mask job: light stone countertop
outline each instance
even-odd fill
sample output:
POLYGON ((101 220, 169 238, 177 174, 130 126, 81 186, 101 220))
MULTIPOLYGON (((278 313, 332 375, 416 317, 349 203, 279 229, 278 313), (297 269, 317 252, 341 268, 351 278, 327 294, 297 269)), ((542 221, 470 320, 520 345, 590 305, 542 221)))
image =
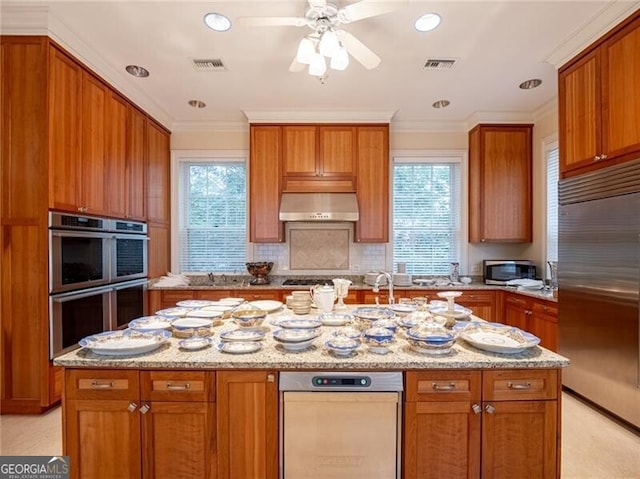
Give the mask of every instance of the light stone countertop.
POLYGON ((569 359, 538 346, 517 354, 502 354, 480 351, 459 338, 449 354, 440 356, 428 355, 412 351, 399 331, 396 343, 391 346, 389 354, 381 355, 369 352, 366 345, 361 345, 353 356, 345 358, 335 356, 323 346, 338 327, 321 326, 322 333, 309 350, 302 352, 287 352, 273 339, 271 331, 278 329, 271 323, 285 315, 299 318, 306 317, 294 315, 284 307, 268 316, 263 325, 269 328, 261 350, 251 354, 232 354, 220 352, 217 347, 221 332, 238 328, 232 320, 225 320, 223 325, 214 328, 214 345, 198 351, 185 351, 178 346, 179 339, 174 338, 154 351, 140 355, 120 356, 99 355, 83 348, 72 351, 54 359, 54 365, 72 368, 150 368, 177 369, 270 369, 373 370, 452 369, 533 368, 555 368, 568 366, 569 359))
MULTIPOLYGON (((309 288, 304 286, 286 285, 281 284, 289 277, 273 276, 270 284, 264 285, 248 285, 248 277, 242 276, 235 278, 230 276, 228 282, 211 284, 205 276, 199 275, 190 276, 191 282, 188 286, 165 287, 156 285, 159 278, 150 279, 149 284, 149 290, 241 290, 245 289, 248 291, 253 290, 276 289, 291 290, 309 288)), ((557 302, 557 291, 553 294, 542 291, 516 289, 518 288, 495 285, 487 285, 480 280, 476 279, 469 285, 458 284, 454 285, 444 284, 400 286, 396 285, 395 290, 421 290, 432 291, 455 290, 488 290, 513 292, 535 298, 553 302, 557 302)), ((372 286, 364 283, 361 277, 346 277, 354 281, 349 290, 371 290, 372 286)), ((387 285, 380 286, 381 291, 387 291, 387 285)), ((323 277, 323 281, 329 277, 323 277)))

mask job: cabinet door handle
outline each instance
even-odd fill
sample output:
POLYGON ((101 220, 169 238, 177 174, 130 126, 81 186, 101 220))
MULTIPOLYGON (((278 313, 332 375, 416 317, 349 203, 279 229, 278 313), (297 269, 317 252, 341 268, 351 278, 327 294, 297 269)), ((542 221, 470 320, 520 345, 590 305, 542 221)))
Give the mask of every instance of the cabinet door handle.
POLYGON ((93 380, 91 384, 91 387, 95 389, 107 389, 114 388, 115 386, 115 382, 113 381, 105 382, 101 382, 97 380, 93 380))
POLYGON ((441 385, 434 382, 432 384, 432 389, 438 391, 452 391, 456 389, 456 387, 455 383, 450 383, 445 385, 441 385))
POLYGON ((485 407, 485 411, 490 414, 493 414, 495 411, 495 407, 490 404, 487 404, 485 407))
POLYGON ((601 160, 603 160, 607 159, 608 156, 606 154, 602 154, 600 157, 601 160))
POLYGON ((595 155, 594 160, 595 161, 599 161, 603 158, 599 155, 595 155))
POLYGON ((530 382, 522 383, 516 383, 508 382, 507 385, 508 388, 514 390, 524 390, 529 389, 531 388, 531 384, 530 382))
POLYGON ((166 389, 169 390, 189 390, 190 388, 190 383, 178 384, 167 383, 166 385, 166 389))
POLYGON ((267 377, 267 382, 273 383, 274 381, 275 383, 275 374, 268 374, 267 377))
POLYGON ((133 402, 131 402, 128 406, 127 408, 130 413, 134 412, 137 408, 137 404, 133 402))
POLYGON ((480 413, 481 413, 482 409, 480 405, 476 403, 472 405, 472 409, 473 411, 476 415, 480 413))
POLYGON ((140 412, 143 414, 145 414, 150 410, 150 406, 147 404, 143 404, 140 408, 140 412))

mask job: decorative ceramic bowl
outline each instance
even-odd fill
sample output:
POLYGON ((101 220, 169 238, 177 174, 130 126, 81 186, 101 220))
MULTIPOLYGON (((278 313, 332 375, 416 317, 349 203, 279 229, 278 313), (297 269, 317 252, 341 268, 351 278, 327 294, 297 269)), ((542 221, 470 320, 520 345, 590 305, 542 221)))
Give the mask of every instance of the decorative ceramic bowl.
POLYGON ((456 340, 456 333, 451 332, 438 323, 431 321, 425 323, 414 327, 406 332, 407 340, 414 351, 422 353, 433 354, 445 354, 449 353, 456 340))
POLYGON ((372 327, 364 332, 364 337, 365 341, 369 344, 382 345, 386 345, 391 344, 394 340, 394 335, 392 331, 386 328, 382 327, 372 327))
POLYGON ((325 347, 337 356, 348 356, 352 354, 359 346, 359 341, 345 337, 336 337, 325 342, 325 347))
POLYGON ((254 306, 248 304, 244 304, 232 311, 231 316, 234 321, 241 327, 254 328, 261 325, 267 315, 267 312, 254 306))

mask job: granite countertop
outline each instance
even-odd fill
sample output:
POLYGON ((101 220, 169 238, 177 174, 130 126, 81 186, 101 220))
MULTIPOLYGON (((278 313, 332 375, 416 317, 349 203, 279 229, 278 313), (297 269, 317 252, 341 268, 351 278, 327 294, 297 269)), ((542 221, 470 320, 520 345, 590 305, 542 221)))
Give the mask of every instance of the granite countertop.
MULTIPOLYGON (((169 286, 158 286, 159 278, 149 280, 149 290, 232 290, 245 289, 249 290, 280 289, 291 290, 308 288, 308 286, 282 285, 288 277, 276 276, 271 277, 271 283, 264 285, 249 285, 249 276, 232 276, 224 282, 212 284, 206 275, 188 275, 189 285, 169 286)), ((540 290, 525 290, 512 287, 493 285, 486 285, 481 279, 475 278, 473 282, 467 285, 461 284, 452 284, 446 281, 442 280, 430 285, 421 285, 413 284, 409 286, 394 286, 394 290, 431 290, 435 291, 444 290, 498 290, 513 292, 540 299, 557 302, 557 294, 553 294, 540 290)), ((346 279, 350 279, 354 283, 348 288, 352 290, 371 290, 372 286, 364 283, 361 276, 342 276, 346 279)), ((329 277, 318 277, 319 280, 327 280, 329 277)), ((381 290, 387 290, 387 286, 381 286, 381 290)))
POLYGON ((537 346, 516 354, 502 354, 480 351, 459 338, 450 354, 439 356, 426 355, 412 351, 401 333, 397 334, 397 342, 391 346, 389 354, 381 355, 369 352, 366 345, 361 345, 353 356, 345 358, 335 356, 323 346, 337 327, 321 326, 321 334, 309 350, 301 352, 287 352, 273 339, 271 331, 278 329, 272 324, 284 315, 297 317, 284 307, 266 317, 264 326, 269 329, 260 351, 248 354, 231 354, 220 352, 216 346, 219 342, 220 332, 238 328, 231 320, 225 320, 222 325, 214 328, 214 346, 196 351, 185 351, 178 346, 179 339, 173 338, 156 350, 145 354, 128 356, 111 356, 99 355, 83 348, 72 351, 54 359, 54 364, 62 367, 115 368, 221 369, 322 369, 367 370, 449 369, 526 368, 555 368, 568 366, 568 359, 544 348, 537 346))

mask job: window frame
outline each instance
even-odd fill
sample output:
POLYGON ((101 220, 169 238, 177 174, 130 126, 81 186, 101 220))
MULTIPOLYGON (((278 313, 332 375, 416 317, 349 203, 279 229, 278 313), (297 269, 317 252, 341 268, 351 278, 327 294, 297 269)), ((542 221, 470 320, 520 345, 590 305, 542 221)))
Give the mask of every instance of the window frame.
MULTIPOLYGON (((543 139, 542 144, 542 159, 544 166, 544 178, 543 182, 544 192, 544 220, 541 225, 543 230, 541 238, 542 239, 543 263, 545 273, 544 277, 546 277, 547 267, 547 261, 549 261, 549 247, 548 238, 549 230, 548 226, 549 220, 549 207, 548 188, 549 176, 548 153, 554 149, 558 149, 558 164, 559 162, 559 142, 557 134, 553 134, 543 139)), ((558 165, 558 180, 560 180, 559 163, 558 165)))
MULTIPOLYGON (((394 221, 393 214, 394 210, 393 183, 395 176, 394 168, 396 163, 430 163, 443 162, 460 163, 460 196, 459 200, 460 208, 460 223, 458 243, 459 251, 458 261, 461 274, 471 275, 477 274, 469 270, 468 213, 468 149, 451 149, 449 150, 399 150, 391 152, 391 169, 389 177, 390 185, 390 197, 389 220, 391 231, 389 242, 386 249, 386 267, 388 271, 396 271, 393 257, 394 243, 393 225, 394 221)), ((429 271, 421 274, 430 275, 429 271)))
MULTIPOLYGON (((171 271, 178 272, 180 267, 180 232, 184 220, 181 216, 181 189, 180 172, 185 163, 238 162, 244 163, 246 174, 246 215, 247 219, 245 239, 245 247, 247 256, 246 260, 250 262, 250 249, 248 225, 249 211, 249 152, 244 150, 172 150, 171 155, 171 262, 171 271)), ((192 273, 187 270, 181 273, 192 273)))

